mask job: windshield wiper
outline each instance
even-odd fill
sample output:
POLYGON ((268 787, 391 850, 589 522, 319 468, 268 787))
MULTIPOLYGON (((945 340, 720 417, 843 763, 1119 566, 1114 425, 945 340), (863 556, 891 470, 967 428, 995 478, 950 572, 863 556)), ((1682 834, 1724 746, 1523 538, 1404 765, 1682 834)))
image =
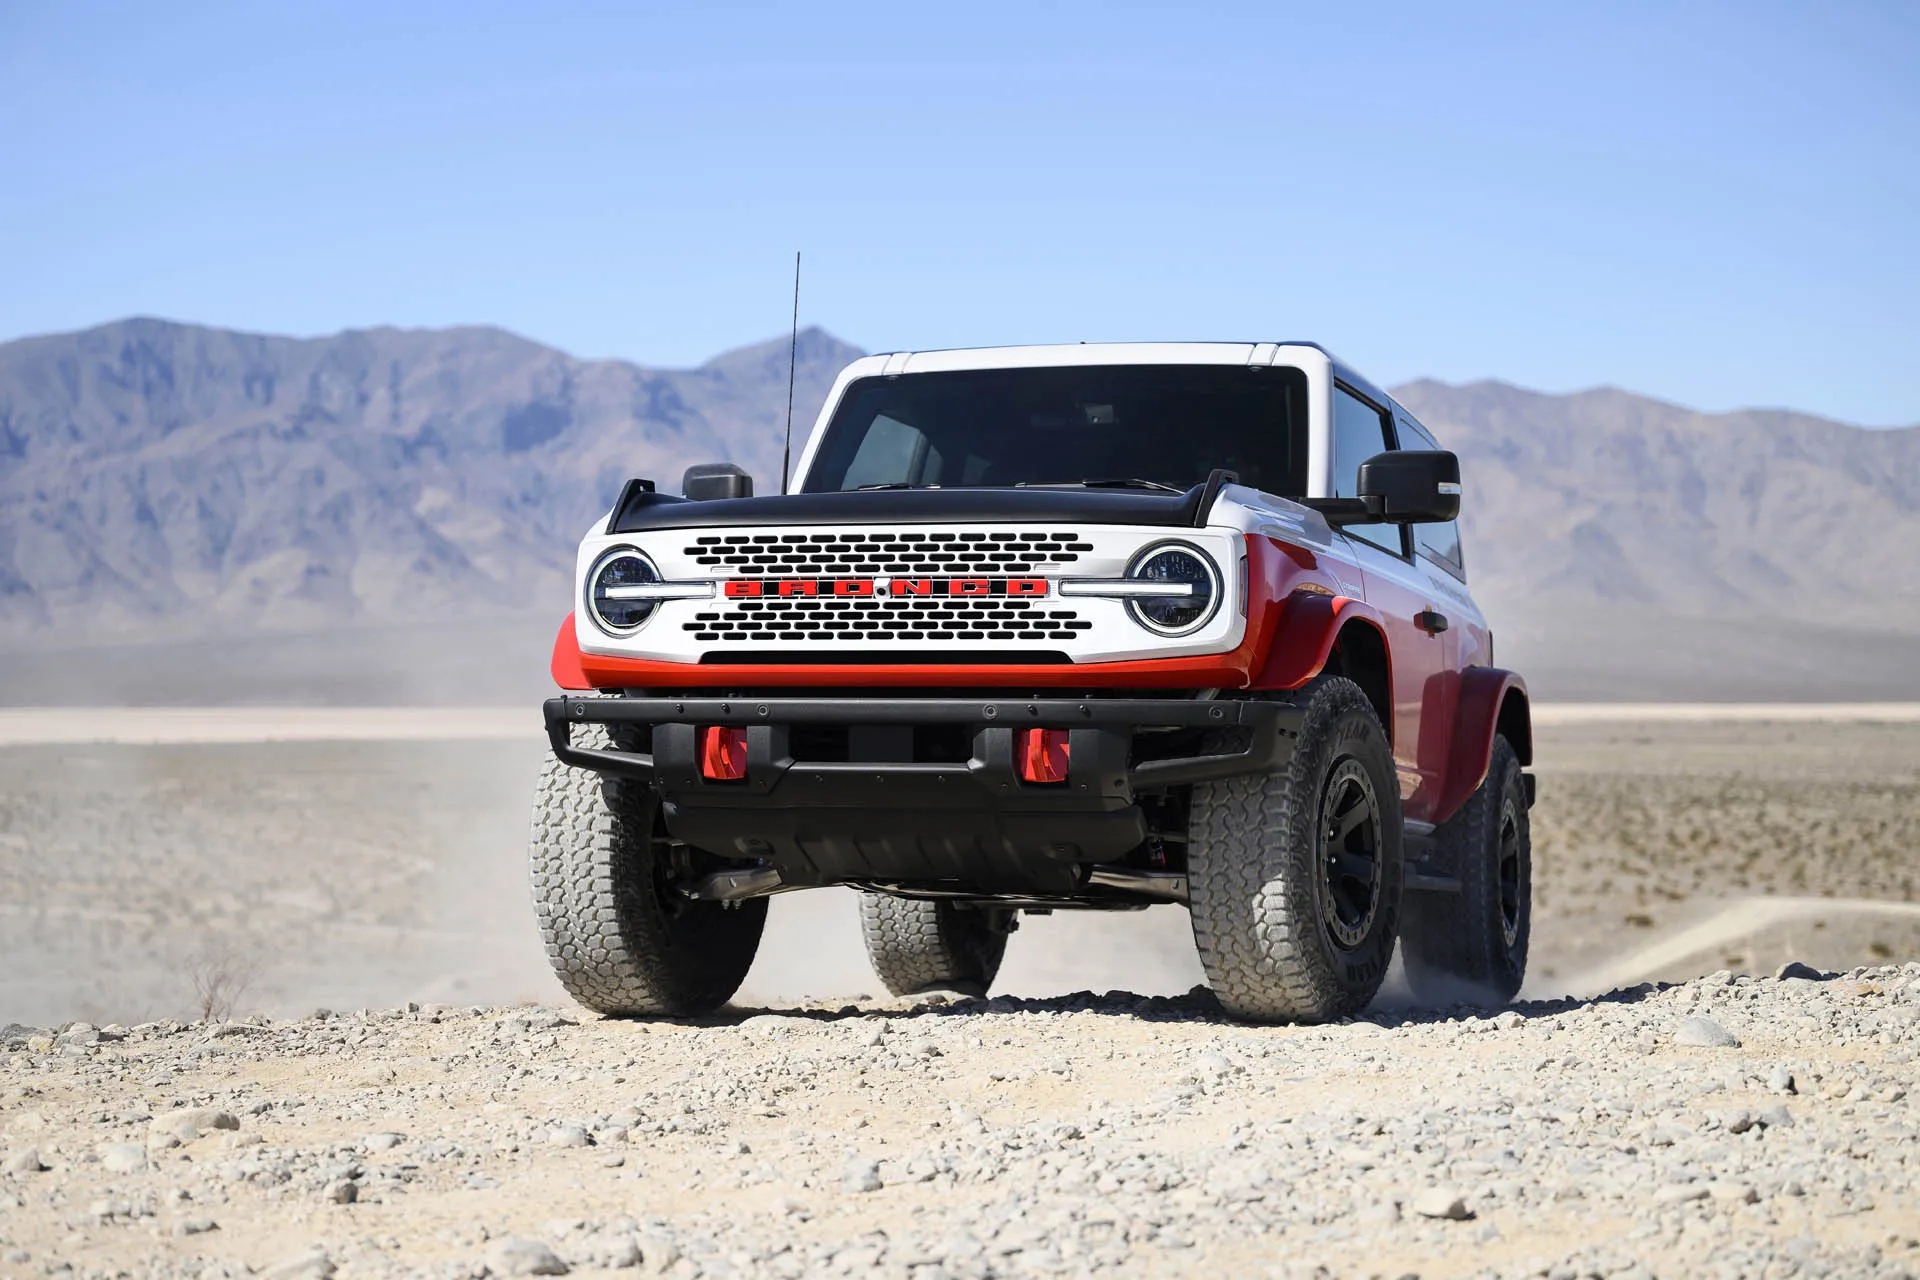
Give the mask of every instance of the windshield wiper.
POLYGON ((857 485, 853 491, 906 490, 920 488, 936 488, 941 487, 936 485, 919 485, 909 482, 886 482, 857 485))
POLYGON ((1184 489, 1153 480, 1137 478, 1092 478, 1069 482, 1023 482, 1014 486, 1018 488, 1046 488, 1059 487, 1144 489, 1175 493, 1185 493, 1184 489))

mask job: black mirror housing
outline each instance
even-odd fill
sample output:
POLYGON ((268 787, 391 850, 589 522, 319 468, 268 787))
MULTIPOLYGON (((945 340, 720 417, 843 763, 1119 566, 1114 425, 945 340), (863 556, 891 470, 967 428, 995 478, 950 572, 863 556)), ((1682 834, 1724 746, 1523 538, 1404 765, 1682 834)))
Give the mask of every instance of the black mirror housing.
POLYGON ((701 501, 751 497, 753 493, 752 477, 737 465, 730 463, 710 463, 691 466, 683 474, 682 493, 688 500, 701 501))
POLYGON ((1460 468, 1457 456, 1449 451, 1397 451, 1378 454, 1360 465, 1356 487, 1361 500, 1377 511, 1378 521, 1394 524, 1440 523, 1458 519, 1461 502, 1460 468))

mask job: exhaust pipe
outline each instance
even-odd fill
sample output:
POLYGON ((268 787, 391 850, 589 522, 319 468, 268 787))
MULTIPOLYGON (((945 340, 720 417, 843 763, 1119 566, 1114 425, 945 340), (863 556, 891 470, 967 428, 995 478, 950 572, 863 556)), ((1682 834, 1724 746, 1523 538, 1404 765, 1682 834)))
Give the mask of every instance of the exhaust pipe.
POLYGON ((680 891, 686 897, 701 901, 738 902, 803 887, 784 884, 777 869, 768 866, 729 869, 711 874, 692 884, 682 887, 680 891))
POLYGON ((1124 868, 1096 866, 1090 869, 1087 884, 1091 887, 1114 889, 1169 902, 1187 902, 1189 898, 1187 875, 1180 873, 1144 871, 1124 868))

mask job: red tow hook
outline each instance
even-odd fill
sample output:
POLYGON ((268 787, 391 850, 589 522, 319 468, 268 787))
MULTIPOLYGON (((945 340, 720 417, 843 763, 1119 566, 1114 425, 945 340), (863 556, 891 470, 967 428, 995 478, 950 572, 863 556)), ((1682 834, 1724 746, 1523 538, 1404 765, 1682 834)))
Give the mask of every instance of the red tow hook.
POLYGON ((702 774, 707 779, 717 781, 731 781, 745 778, 747 766, 747 730, 743 727, 705 726, 700 729, 700 749, 702 774))
POLYGON ((1052 729, 1027 729, 1021 731, 1018 747, 1021 777, 1024 781, 1032 783, 1060 783, 1067 780, 1069 766, 1070 748, 1068 731, 1052 729))

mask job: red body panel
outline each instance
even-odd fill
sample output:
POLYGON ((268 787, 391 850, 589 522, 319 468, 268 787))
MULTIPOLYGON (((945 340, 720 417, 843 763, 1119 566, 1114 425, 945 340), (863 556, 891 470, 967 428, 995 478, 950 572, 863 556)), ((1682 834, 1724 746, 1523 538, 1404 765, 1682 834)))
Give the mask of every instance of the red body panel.
POLYGON ((569 613, 561 625, 556 638, 550 662, 550 672, 557 686, 566 691, 589 691, 596 687, 589 679, 584 669, 575 629, 575 614, 569 613))
POLYGON ((1333 594, 1318 585, 1297 587, 1280 604, 1275 639, 1251 688, 1279 690, 1299 688, 1323 670, 1343 627, 1354 620, 1381 633, 1384 642, 1385 629, 1378 611, 1364 601, 1333 594))
MULTIPOLYGON (((1525 682, 1514 672, 1482 666, 1469 668, 1459 674, 1460 693, 1454 717, 1447 779, 1432 809, 1431 822, 1443 822, 1460 808, 1485 778, 1490 762, 1494 738, 1499 731, 1501 712, 1511 693, 1518 696, 1520 713, 1525 714, 1528 706, 1525 682)), ((1514 744, 1523 765, 1531 763, 1530 725, 1514 744)))

